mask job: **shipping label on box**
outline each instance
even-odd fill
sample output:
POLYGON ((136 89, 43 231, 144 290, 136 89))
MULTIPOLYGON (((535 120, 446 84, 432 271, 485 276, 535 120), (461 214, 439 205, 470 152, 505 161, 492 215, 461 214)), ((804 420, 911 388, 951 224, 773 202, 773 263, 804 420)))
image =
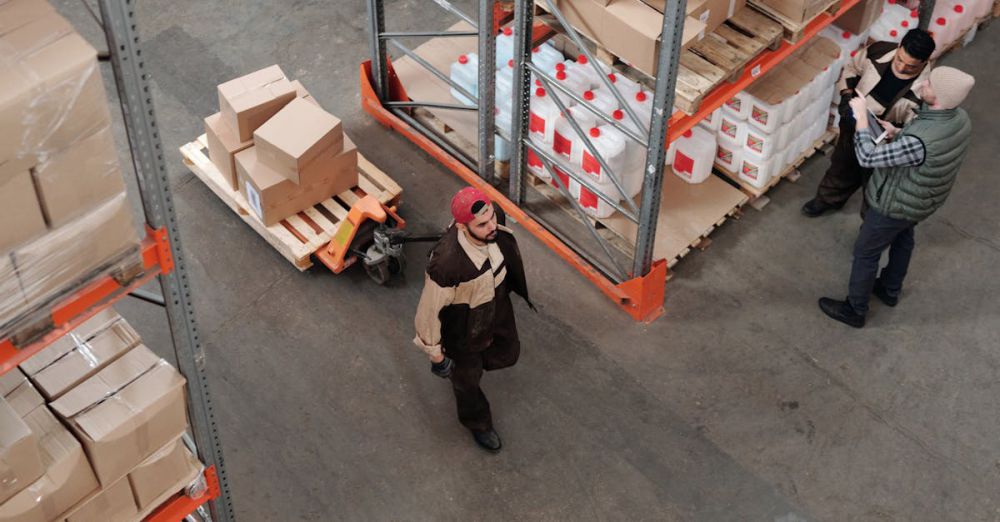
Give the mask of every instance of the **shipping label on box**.
POLYGON ((290 102, 270 119, 255 131, 254 139, 259 161, 293 182, 300 184, 304 183, 303 177, 310 177, 305 172, 324 151, 339 153, 343 146, 343 136, 341 120, 306 100, 297 99, 290 102))
POLYGON ((31 430, 14 409, 0 397, 0 504, 13 496, 40 478, 45 470, 39 444, 39 436, 31 430))
POLYGON ((181 436, 187 426, 186 409, 184 398, 184 378, 171 366, 140 344, 51 404, 52 409, 68 424, 83 445, 100 483, 105 486, 111 485, 168 442, 181 436))
POLYGON ((297 96, 294 88, 277 65, 271 66, 219 85, 218 90, 220 110, 225 123, 236 132, 237 138, 241 141, 247 141, 252 139, 254 131, 297 96))
POLYGON ((177 440, 166 445, 132 470, 128 476, 128 480, 131 485, 134 496, 140 511, 157 505, 156 501, 166 494, 174 494, 184 488, 202 469, 201 463, 194 457, 181 440, 177 440))
POLYGON ((253 140, 240 141, 235 131, 223 121, 221 113, 217 113, 204 119, 209 158, 228 182, 234 191, 239 191, 238 180, 235 167, 235 154, 253 145, 253 140))

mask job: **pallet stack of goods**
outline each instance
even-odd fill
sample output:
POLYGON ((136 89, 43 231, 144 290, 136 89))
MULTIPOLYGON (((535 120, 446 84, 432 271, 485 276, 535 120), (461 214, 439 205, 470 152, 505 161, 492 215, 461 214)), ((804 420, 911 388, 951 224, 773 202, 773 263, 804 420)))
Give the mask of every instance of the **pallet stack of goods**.
POLYGON ((95 278, 127 265, 138 265, 138 240, 110 126, 110 115, 95 50, 44 0, 12 0, 0 4, 0 109, 0 261, 0 334, 7 335, 31 324, 50 306, 95 278))
POLYGON ((78 522, 105 520, 139 520, 197 480, 204 469, 180 438, 187 429, 184 379, 174 368, 147 348, 133 328, 113 310, 107 308, 0 378, 0 469, 5 473, 0 484, 0 520, 78 522))
POLYGON ((204 120, 210 159, 226 179, 231 190, 242 195, 248 206, 265 226, 270 226, 318 203, 358 185, 358 152, 356 146, 344 133, 340 119, 321 108, 298 81, 290 81, 277 64, 218 85, 220 111, 204 120))

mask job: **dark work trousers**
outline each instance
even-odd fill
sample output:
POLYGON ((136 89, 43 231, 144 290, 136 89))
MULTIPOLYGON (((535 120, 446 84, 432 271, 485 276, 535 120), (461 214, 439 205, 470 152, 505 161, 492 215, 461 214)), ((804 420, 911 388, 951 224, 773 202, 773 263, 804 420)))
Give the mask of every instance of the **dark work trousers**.
POLYGON ((446 354, 453 359, 454 365, 451 380, 456 400, 457 411, 460 422, 467 428, 474 431, 485 431, 493 428, 489 402, 480 387, 480 382, 483 372, 509 367, 516 363, 520 352, 520 347, 511 300, 505 282, 496 289, 493 336, 492 341, 485 349, 477 350, 466 347, 445 347, 446 354))
POLYGON ((816 196, 820 201, 836 207, 842 207, 858 189, 864 187, 871 175, 872 170, 861 166, 858 162, 854 148, 855 122, 851 117, 842 117, 840 123, 840 133, 831 157, 831 164, 819 185, 816 196))
POLYGON ((882 253, 889 248, 889 258, 887 266, 883 269, 879 278, 888 295, 895 297, 899 296, 915 244, 914 237, 915 222, 887 217, 872 209, 868 209, 864 216, 864 220, 854 247, 854 257, 850 279, 848 302, 857 313, 866 314, 869 309, 869 299, 875 283, 882 253))

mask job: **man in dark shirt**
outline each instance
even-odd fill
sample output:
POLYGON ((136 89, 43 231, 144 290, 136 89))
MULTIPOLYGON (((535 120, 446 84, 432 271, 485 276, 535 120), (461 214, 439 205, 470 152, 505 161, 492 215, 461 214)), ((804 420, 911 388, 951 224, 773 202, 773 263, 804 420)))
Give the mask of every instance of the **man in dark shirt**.
POLYGON ((864 186, 872 170, 859 165, 853 145, 855 125, 848 103, 855 95, 867 98, 868 106, 877 117, 900 128, 914 118, 921 102, 912 89, 915 81, 924 79, 929 72, 926 63, 935 50, 935 42, 928 32, 916 28, 906 34, 899 45, 889 42, 877 42, 857 52, 845 66, 838 84, 842 97, 840 104, 840 134, 831 158, 831 164, 817 190, 816 196, 802 207, 802 213, 809 217, 817 217, 829 211, 843 207, 857 189, 864 186))

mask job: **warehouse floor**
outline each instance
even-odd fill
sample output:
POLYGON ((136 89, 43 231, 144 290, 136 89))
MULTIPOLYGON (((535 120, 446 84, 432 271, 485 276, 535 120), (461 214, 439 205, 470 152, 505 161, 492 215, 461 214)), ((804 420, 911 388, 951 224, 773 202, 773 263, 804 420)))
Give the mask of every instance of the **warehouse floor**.
MULTIPOLYGON (((918 246, 903 302, 893 310, 875 303, 865 330, 853 330, 820 315, 817 297, 845 295, 853 241, 859 225, 857 197, 839 214, 812 221, 799 215, 799 206, 811 196, 829 160, 819 155, 805 165, 799 183, 783 183, 771 193, 771 204, 715 231, 711 248, 682 260, 667 287, 666 315, 650 325, 635 324, 527 232, 519 235, 538 314, 517 303, 524 354, 517 367, 484 378, 506 449, 496 457, 479 451, 456 420, 449 385, 431 375, 425 358, 410 342, 426 245, 413 245, 404 283, 378 288, 358 269, 335 277, 323 268, 300 274, 186 170, 176 149, 202 132, 202 118, 217 110, 215 84, 274 62, 303 83, 324 107, 339 116, 362 152, 404 186, 404 214, 414 229, 431 229, 447 223, 447 197, 461 185, 457 177, 361 112, 357 86, 358 65, 369 53, 363 2, 335 8, 331 3, 194 2, 141 3, 137 16, 154 92, 207 359, 237 517, 242 520, 676 520, 877 521, 1000 520, 1000 417, 998 411, 1000 352, 1000 284, 993 271, 1000 261, 1000 223, 994 211, 1000 180, 995 174, 1000 127, 993 117, 1000 77, 1000 31, 994 26, 945 61, 979 76, 969 106, 977 133, 962 175, 946 207, 918 229, 918 246)), ((387 1, 391 30, 443 28, 453 22, 425 0, 387 1)), ((169 353, 165 322, 157 307, 128 300, 119 308, 158 352, 169 353)), ((62 0, 61 7, 86 35, 97 34, 78 1, 62 0)))

